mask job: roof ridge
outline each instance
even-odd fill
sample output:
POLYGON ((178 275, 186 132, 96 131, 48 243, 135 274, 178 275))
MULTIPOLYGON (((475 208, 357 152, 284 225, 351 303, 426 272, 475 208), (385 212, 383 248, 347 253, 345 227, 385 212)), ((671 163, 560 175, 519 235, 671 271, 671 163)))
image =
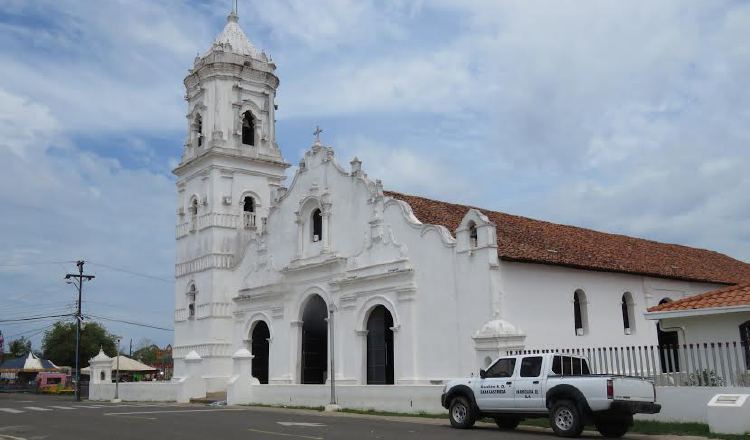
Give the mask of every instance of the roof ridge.
POLYGON ((419 195, 414 195, 396 191, 385 190, 384 193, 389 193, 396 194, 408 197, 417 197, 422 199, 451 205, 464 207, 481 211, 510 216, 521 219, 525 219, 562 227, 573 228, 580 230, 621 237, 663 245, 675 246, 688 249, 704 251, 731 258, 744 263, 750 264, 744 261, 714 250, 677 243, 667 242, 646 238, 637 237, 621 233, 605 231, 587 227, 555 222, 547 220, 543 220, 523 215, 492 210, 487 208, 435 199, 419 195))

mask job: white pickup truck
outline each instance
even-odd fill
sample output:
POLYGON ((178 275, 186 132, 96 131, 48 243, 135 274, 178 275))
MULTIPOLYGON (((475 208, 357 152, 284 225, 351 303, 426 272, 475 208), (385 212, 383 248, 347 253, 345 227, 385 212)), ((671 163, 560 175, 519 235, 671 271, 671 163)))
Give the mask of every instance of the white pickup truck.
POLYGON ((515 429, 522 419, 549 417, 551 427, 557 435, 565 437, 579 437, 585 424, 593 424, 604 437, 622 437, 633 423, 633 413, 660 413, 661 406, 655 402, 655 389, 652 382, 639 378, 610 375, 591 375, 586 359, 575 356, 556 354, 535 354, 501 357, 485 370, 480 370, 480 376, 451 380, 446 383, 441 399, 442 406, 449 410, 450 423, 456 428, 471 428, 478 418, 493 417, 500 429, 515 429))

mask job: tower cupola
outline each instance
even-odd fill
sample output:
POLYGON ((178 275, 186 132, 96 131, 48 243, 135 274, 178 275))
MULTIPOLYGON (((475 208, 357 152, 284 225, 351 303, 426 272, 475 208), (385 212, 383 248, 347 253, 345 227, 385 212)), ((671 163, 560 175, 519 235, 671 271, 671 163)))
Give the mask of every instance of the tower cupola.
POLYGON ((276 67, 270 57, 255 47, 240 26, 238 12, 233 8, 223 29, 206 52, 197 56, 184 81, 186 90, 188 134, 180 166, 212 152, 282 163, 283 159, 275 138, 275 98, 279 80, 275 73, 276 67))

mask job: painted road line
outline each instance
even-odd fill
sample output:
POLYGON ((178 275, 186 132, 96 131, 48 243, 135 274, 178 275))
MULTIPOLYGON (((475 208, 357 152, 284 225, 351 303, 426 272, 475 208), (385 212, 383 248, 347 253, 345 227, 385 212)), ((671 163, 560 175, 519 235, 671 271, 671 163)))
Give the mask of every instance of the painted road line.
POLYGON ((318 437, 286 433, 260 430, 249 428, 248 431, 265 434, 288 437, 301 438, 313 440, 324 440, 323 437, 318 437))
POLYGON ((33 406, 27 406, 23 408, 35 411, 52 411, 52 410, 48 408, 44 408, 33 406))
POLYGON ((278 422, 276 423, 285 426, 294 426, 313 427, 323 427, 327 425, 321 423, 299 422, 278 422))
POLYGON ((52 408, 64 410, 72 410, 76 409, 75 407, 61 406, 50 406, 50 408, 52 408))
POLYGON ((13 414, 23 413, 24 411, 19 410, 10 408, 0 408, 0 411, 13 414))
POLYGON ((109 413, 104 413, 104 415, 111 416, 129 415, 150 414, 173 413, 185 413, 208 412, 233 411, 247 411, 246 409, 238 408, 227 408, 225 409, 203 409, 181 410, 168 410, 146 411, 127 412, 109 413))

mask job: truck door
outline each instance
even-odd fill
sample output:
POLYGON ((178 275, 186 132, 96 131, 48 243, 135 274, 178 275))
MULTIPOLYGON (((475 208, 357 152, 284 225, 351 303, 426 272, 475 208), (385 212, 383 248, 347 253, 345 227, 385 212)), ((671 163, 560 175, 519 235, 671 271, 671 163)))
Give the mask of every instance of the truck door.
POLYGON ((474 392, 477 403, 480 409, 485 410, 512 409, 514 401, 513 388, 513 379, 516 362, 516 358, 499 358, 486 372, 486 377, 475 382, 474 392))
POLYGON ((537 409, 541 410, 545 408, 545 399, 543 393, 543 385, 546 381, 546 377, 543 377, 543 356, 527 356, 522 358, 518 374, 514 382, 515 407, 519 409, 528 409, 532 410, 537 409))

